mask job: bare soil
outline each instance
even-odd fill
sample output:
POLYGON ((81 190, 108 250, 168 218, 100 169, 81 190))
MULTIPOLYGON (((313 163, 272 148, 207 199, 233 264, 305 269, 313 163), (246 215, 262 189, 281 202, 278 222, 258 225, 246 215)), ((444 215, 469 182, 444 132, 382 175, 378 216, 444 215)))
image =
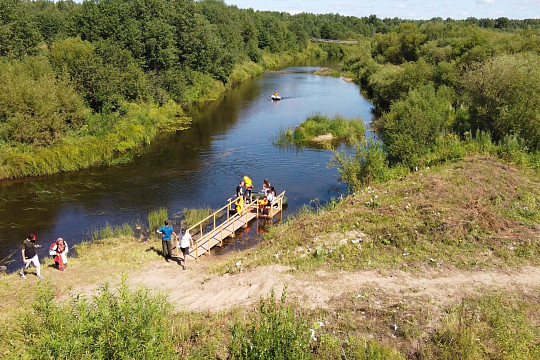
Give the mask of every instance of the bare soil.
POLYGON ((346 294, 353 296, 363 297, 366 289, 374 289, 386 298, 421 298, 438 307, 453 303, 459 303, 463 297, 482 293, 485 289, 497 289, 514 290, 527 293, 537 291, 540 281, 540 267, 527 267, 510 269, 468 270, 436 269, 427 271, 420 275, 399 271, 383 274, 377 271, 330 272, 320 271, 313 273, 299 273, 290 268, 277 265, 260 267, 234 274, 218 275, 208 274, 204 269, 212 259, 208 258, 196 263, 187 264, 191 267, 184 271, 177 263, 154 262, 148 265, 148 269, 128 275, 128 281, 133 285, 141 285, 167 296, 178 310, 217 311, 237 306, 251 306, 262 297, 268 297, 272 288, 278 298, 282 295, 283 289, 287 286, 287 297, 308 308, 331 308, 334 300, 346 294))

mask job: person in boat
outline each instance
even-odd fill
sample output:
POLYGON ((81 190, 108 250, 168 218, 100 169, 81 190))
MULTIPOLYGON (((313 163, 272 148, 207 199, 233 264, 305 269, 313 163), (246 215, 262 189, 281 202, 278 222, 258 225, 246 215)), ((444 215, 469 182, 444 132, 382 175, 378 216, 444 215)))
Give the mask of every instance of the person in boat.
POLYGON ((67 260, 68 246, 66 242, 65 242, 63 238, 58 238, 50 247, 49 254, 54 257, 55 264, 60 271, 64 271, 67 264, 67 260))
POLYGON ((245 184, 245 196, 246 200, 249 198, 251 198, 251 195, 253 188, 252 180, 246 175, 244 175, 243 180, 245 184))
POLYGON ((279 97, 278 91, 277 93, 276 91, 273 95, 273 97, 277 98, 278 97, 279 97))
POLYGON ((262 193, 264 193, 265 197, 267 194, 269 190, 270 192, 270 184, 268 180, 269 179, 264 179, 263 185, 262 188, 262 193))

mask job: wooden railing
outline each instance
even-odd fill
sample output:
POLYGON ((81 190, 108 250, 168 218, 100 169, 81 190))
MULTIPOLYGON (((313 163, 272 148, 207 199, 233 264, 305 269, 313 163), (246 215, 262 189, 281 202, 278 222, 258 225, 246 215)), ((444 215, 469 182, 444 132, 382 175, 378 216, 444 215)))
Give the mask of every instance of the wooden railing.
MULTIPOLYGON (((209 251, 211 246, 215 246, 217 244, 208 245, 208 249, 204 249, 204 245, 210 241, 219 231, 219 245, 223 246, 223 240, 229 236, 234 237, 236 232, 239 228, 248 224, 251 220, 260 216, 259 207, 255 201, 245 204, 244 208, 240 213, 230 214, 231 206, 239 199, 237 198, 229 198, 227 204, 192 226, 186 230, 193 234, 193 239, 195 243, 195 258, 199 258, 199 249, 201 246, 204 252, 209 251), (226 219, 218 224, 218 219, 225 216, 221 212, 226 211, 226 219)), ((273 216, 273 214, 282 210, 285 191, 282 191, 273 201, 269 203, 269 217, 273 216), (273 207, 277 204, 277 208, 273 207)))

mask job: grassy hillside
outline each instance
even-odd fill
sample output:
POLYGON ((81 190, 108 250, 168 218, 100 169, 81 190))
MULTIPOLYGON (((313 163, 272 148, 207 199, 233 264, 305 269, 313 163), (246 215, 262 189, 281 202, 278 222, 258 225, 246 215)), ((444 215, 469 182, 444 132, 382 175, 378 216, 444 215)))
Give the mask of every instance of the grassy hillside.
MULTIPOLYGON (((0 337, 10 340, 0 344, 0 353, 7 358, 109 357, 119 358, 138 349, 127 342, 151 341, 140 357, 191 358, 275 359, 279 358, 348 359, 537 359, 540 355, 540 303, 538 281, 528 284, 526 280, 502 288, 489 281, 456 291, 451 289, 439 294, 419 288, 393 292, 373 278, 373 283, 335 294, 325 307, 313 307, 283 293, 281 301, 272 296, 255 307, 228 307, 214 312, 182 310, 182 304, 168 301, 143 289, 131 290, 125 281, 119 288, 97 286, 108 280, 119 284, 121 275, 137 273, 146 278, 157 265, 159 243, 155 240, 144 241, 127 236, 76 246, 77 257, 70 259, 68 271, 62 273, 49 269, 50 259, 45 260, 44 273, 49 282, 45 286, 32 276, 23 281, 13 274, 0 278, 1 319, 6 325, 0 331, 0 337), (77 334, 84 334, 90 340, 65 347, 77 334), (167 337, 147 338, 149 332, 167 333, 167 337), (125 324, 139 324, 133 328, 125 324)), ((184 274, 201 287, 214 276, 226 287, 250 279, 245 270, 271 264, 288 267, 287 279, 298 279, 295 286, 321 286, 326 282, 346 284, 356 275, 382 274, 390 278, 399 273, 411 283, 428 284, 427 279, 458 273, 465 278, 484 272, 502 276, 509 272, 537 272, 540 252, 540 180, 537 174, 516 169, 490 157, 474 156, 462 161, 420 171, 401 179, 374 186, 316 212, 305 210, 287 223, 271 229, 259 246, 233 255, 204 259, 192 267, 192 272, 183 272, 175 267, 160 269, 172 274, 167 279, 161 271, 161 282, 172 281, 185 299, 195 287, 182 288, 184 274)), ((167 287, 156 284, 167 296, 167 287)))

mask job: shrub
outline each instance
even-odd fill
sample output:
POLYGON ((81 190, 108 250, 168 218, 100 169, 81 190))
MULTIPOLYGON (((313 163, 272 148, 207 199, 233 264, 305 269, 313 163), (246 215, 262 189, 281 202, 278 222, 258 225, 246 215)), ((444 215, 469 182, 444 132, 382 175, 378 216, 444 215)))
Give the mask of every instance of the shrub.
POLYGON ((175 353, 170 336, 173 324, 170 315, 170 306, 163 297, 153 297, 144 289, 133 291, 129 289, 124 279, 117 291, 112 291, 106 284, 91 300, 78 296, 63 304, 57 304, 50 286, 38 286, 36 298, 33 304, 21 321, 21 331, 24 336, 23 351, 29 358, 38 359, 135 359, 175 358, 175 353))
POLYGON ((437 138, 449 129, 453 119, 453 111, 452 107, 453 91, 443 86, 436 91, 432 85, 426 85, 416 90, 411 91, 405 99, 393 103, 389 112, 380 117, 376 124, 377 129, 381 132, 382 139, 389 156, 390 161, 394 163, 402 163, 411 167, 417 164, 419 160, 434 144, 437 138))
POLYGON ((343 152, 341 153, 335 152, 331 164, 337 164, 340 176, 340 180, 348 184, 349 188, 354 189, 369 185, 374 182, 380 181, 384 181, 388 170, 387 156, 380 143, 372 140, 356 147, 355 152, 355 156, 350 156, 343 152))
POLYGON ((231 342, 229 349, 231 359, 257 359, 262 360, 267 359, 271 360, 290 359, 310 359, 310 332, 301 314, 296 315, 294 309, 284 304, 286 293, 285 289, 279 302, 275 302, 273 290, 269 299, 260 301, 258 315, 252 317, 250 325, 246 330, 238 321, 231 329, 231 342))

